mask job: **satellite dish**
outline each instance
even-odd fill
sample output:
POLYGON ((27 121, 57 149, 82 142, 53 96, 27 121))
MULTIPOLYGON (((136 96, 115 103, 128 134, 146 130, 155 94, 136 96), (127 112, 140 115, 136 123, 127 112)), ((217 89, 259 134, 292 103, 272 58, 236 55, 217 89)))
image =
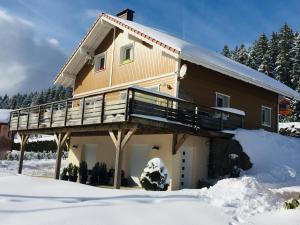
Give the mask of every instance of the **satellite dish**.
POLYGON ((180 69, 179 74, 179 79, 183 79, 185 76, 187 72, 187 65, 185 64, 183 64, 180 69))

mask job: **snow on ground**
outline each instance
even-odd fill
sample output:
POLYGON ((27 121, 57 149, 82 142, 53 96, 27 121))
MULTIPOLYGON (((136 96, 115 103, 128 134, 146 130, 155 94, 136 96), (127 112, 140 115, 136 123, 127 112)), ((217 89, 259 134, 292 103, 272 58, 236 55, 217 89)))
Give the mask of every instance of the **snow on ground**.
POLYGON ((197 224, 219 225, 281 224, 299 225, 300 219, 300 210, 285 210, 278 208, 277 196, 273 193, 252 180, 254 178, 228 179, 220 182, 214 187, 210 189, 190 190, 185 190, 169 192, 149 192, 141 190, 116 190, 99 188, 81 184, 44 178, 29 177, 25 176, 9 175, 0 178, 0 223, 7 225, 41 225, 63 224, 67 225, 96 224, 107 224, 111 225, 122 224, 141 224, 145 225, 162 224, 168 225, 197 224), (270 218, 273 218, 276 223, 270 223, 270 218), (263 207, 272 207, 267 210, 263 207), (256 214, 259 210, 262 214, 256 214))
MULTIPOLYGON (((71 225, 88 224, 141 224, 146 225, 151 224, 180 225, 184 224, 237 225, 251 225, 255 224, 270 225, 280 225, 284 224, 295 225, 300 225, 300 209, 292 210, 283 210, 283 202, 293 197, 297 197, 300 191, 300 151, 300 139, 288 137, 260 130, 256 131, 237 130, 235 137, 241 144, 253 163, 253 168, 245 172, 243 177, 239 178, 223 179, 211 188, 191 189, 169 192, 152 192, 141 190, 116 190, 99 188, 81 184, 37 177, 22 176, 14 175, 19 161, 0 161, 0 224, 11 225, 60 224, 71 225)), ((55 160, 25 160, 24 165, 24 173, 29 175, 52 176, 54 169, 55 160)))
MULTIPOLYGON (((35 159, 37 160, 24 160, 23 163, 23 169, 22 173, 26 175, 34 176, 53 177, 55 165, 55 159, 43 159, 39 160, 35 159)), ((0 176, 15 174, 17 171, 19 161, 17 160, 0 160, 0 176)), ((67 160, 62 160, 62 168, 66 166, 67 162, 67 160)))
MULTIPOLYGON (((29 139, 28 138, 28 142, 32 142, 45 141, 53 141, 55 140, 54 135, 42 135, 38 134, 40 135, 31 135, 29 139)), ((16 143, 20 143, 20 141, 18 137, 16 136, 15 135, 14 142, 16 143)))
POLYGON ((236 131, 235 139, 239 141, 242 146, 244 151, 250 156, 250 159, 253 164, 253 168, 245 172, 245 175, 255 177, 258 181, 266 184, 271 187, 277 187, 296 186, 300 186, 300 139, 298 138, 283 136, 279 134, 269 132, 262 130, 246 130, 240 129, 236 131))
POLYGON ((292 126, 296 128, 300 129, 300 122, 286 122, 284 123, 279 123, 279 129, 286 128, 291 128, 292 126))

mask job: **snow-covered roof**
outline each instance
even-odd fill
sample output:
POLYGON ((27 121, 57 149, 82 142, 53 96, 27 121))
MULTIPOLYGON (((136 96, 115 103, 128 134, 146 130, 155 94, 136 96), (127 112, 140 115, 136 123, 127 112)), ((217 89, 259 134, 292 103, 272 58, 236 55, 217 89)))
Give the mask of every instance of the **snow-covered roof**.
POLYGON ((10 114, 11 110, 7 109, 0 109, 0 123, 9 123, 10 118, 10 114))
MULTIPOLYGON (((60 73, 56 80, 57 83, 62 82, 70 75, 67 70, 65 76, 63 76, 64 69, 68 63, 72 62, 72 58, 76 56, 81 45, 83 46, 89 42, 89 39, 95 40, 92 34, 94 29, 96 32, 101 30, 101 25, 105 29, 103 33, 108 32, 107 28, 103 22, 103 21, 126 31, 132 35, 134 35, 141 39, 152 43, 162 47, 167 51, 174 54, 179 58, 205 67, 242 81, 252 84, 271 91, 300 101, 300 93, 299 93, 280 82, 268 76, 242 64, 236 62, 220 54, 183 40, 169 34, 163 31, 136 23, 136 22, 126 20, 118 17, 103 13, 101 16, 99 16, 88 33, 70 58, 60 73)), ((79 64, 74 62, 77 66, 79 64)))

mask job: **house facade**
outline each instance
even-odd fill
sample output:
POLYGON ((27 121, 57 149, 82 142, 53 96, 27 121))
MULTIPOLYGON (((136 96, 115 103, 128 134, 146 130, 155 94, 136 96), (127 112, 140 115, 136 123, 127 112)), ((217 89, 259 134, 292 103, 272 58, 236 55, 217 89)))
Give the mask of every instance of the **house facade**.
POLYGON ((278 102, 282 95, 300 100, 300 94, 265 75, 237 63, 218 54, 191 44, 168 34, 132 21, 134 11, 126 10, 116 16, 101 14, 55 78, 55 84, 74 88, 74 99, 14 111, 11 116, 11 128, 19 132, 21 143, 25 145, 29 135, 35 133, 55 133, 58 146, 58 156, 56 170, 56 179, 59 175, 61 146, 69 139, 69 161, 77 165, 83 160, 87 162, 90 170, 96 162, 103 162, 115 170, 114 184, 117 189, 120 185, 121 169, 133 184, 140 184, 138 179, 149 160, 155 157, 161 158, 167 167, 171 180, 170 189, 195 188, 198 182, 207 178, 210 147, 210 143, 213 138, 233 138, 230 131, 238 128, 253 129, 264 129, 274 132, 278 131, 278 102))

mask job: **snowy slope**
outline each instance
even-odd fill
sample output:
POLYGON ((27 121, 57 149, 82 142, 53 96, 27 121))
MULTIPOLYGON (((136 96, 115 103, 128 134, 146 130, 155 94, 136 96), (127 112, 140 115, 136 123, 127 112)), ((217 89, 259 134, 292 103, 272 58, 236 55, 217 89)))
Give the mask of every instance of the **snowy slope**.
POLYGON ((262 130, 246 130, 240 129, 236 131, 235 139, 239 141, 242 146, 244 151, 250 156, 250 159, 253 164, 253 168, 245 172, 245 174, 256 178, 261 182, 265 183, 273 187, 282 187, 287 186, 300 185, 300 139, 291 137, 283 136, 279 134, 269 132, 262 130))

